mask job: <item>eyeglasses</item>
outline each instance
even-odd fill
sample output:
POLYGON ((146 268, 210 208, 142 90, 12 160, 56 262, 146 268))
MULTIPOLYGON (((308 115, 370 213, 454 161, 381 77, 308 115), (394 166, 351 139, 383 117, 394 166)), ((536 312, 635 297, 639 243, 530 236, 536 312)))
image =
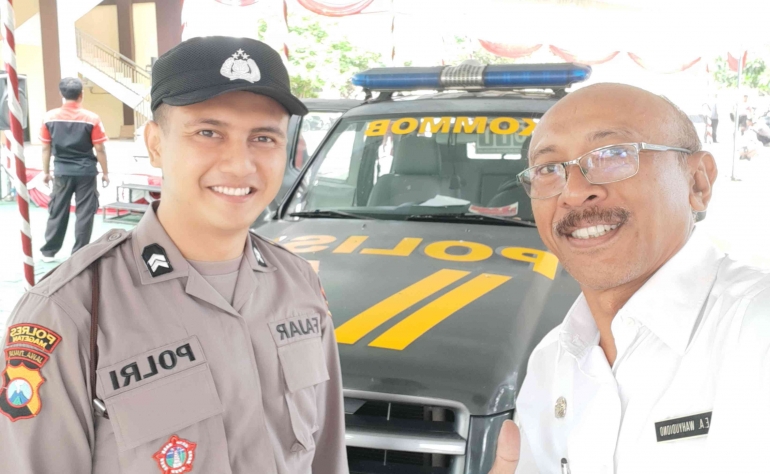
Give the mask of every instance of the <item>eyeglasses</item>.
POLYGON ((554 162, 537 165, 520 172, 517 176, 528 195, 533 199, 547 199, 561 194, 567 183, 568 172, 567 167, 575 164, 589 183, 596 184, 606 184, 621 181, 635 176, 639 169, 639 152, 644 151, 654 151, 658 152, 673 151, 691 154, 689 149, 642 143, 624 143, 597 148, 574 160, 565 162, 554 162))

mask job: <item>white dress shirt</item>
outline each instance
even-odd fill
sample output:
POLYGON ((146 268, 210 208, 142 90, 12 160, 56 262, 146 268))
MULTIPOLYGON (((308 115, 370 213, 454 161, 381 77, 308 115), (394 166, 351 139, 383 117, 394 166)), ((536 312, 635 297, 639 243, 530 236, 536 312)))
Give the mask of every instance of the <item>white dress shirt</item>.
POLYGON ((739 473, 770 472, 770 273, 737 263, 717 250, 696 230, 684 247, 644 284, 617 314, 610 326, 617 346, 617 359, 611 367, 599 344, 599 332, 584 297, 581 293, 561 325, 549 333, 533 351, 517 404, 517 418, 522 430, 522 459, 517 473, 562 473, 561 460, 566 458, 571 474, 627 473, 739 473), (556 404, 562 397, 567 406, 557 416, 556 404))

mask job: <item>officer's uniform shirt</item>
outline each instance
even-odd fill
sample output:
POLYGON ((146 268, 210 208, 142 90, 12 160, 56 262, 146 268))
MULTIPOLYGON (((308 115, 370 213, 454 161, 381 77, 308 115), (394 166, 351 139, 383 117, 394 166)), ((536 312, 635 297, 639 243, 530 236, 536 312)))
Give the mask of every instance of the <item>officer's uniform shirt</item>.
POLYGON ((332 323, 317 276, 307 262, 284 249, 252 235, 246 243, 231 304, 187 262, 162 228, 154 211, 148 211, 132 233, 115 230, 79 252, 23 297, 12 315, 4 342, 6 365, 0 397, 0 463, 2 471, 16 474, 65 473, 146 474, 156 472, 223 474, 252 472, 286 474, 347 472, 340 369, 332 323), (106 403, 109 419, 93 414, 88 373, 91 284, 90 263, 100 257, 99 350, 97 396, 106 403))
POLYGON ((599 344, 599 332, 582 293, 562 323, 544 338, 530 357, 527 375, 517 401, 518 419, 522 429, 522 458, 518 473, 562 473, 561 460, 565 458, 572 474, 702 472, 739 473, 770 472, 766 454, 770 446, 770 273, 739 264, 719 252, 696 230, 684 247, 643 285, 617 314, 610 326, 617 346, 617 359, 611 368, 599 344))
POLYGON ((188 260, 188 262, 228 303, 232 305, 238 275, 243 255, 238 258, 226 261, 214 262, 188 260))

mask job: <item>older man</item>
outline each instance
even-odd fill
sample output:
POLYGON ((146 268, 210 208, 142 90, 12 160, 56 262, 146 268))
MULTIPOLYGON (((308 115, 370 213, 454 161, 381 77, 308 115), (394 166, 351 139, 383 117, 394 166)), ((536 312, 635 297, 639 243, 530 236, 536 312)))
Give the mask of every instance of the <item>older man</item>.
POLYGON ((740 265, 714 248, 695 226, 694 212, 707 210, 717 172, 713 155, 701 150, 697 132, 684 114, 669 101, 634 87, 603 83, 574 92, 554 106, 542 119, 533 136, 529 157, 532 166, 519 176, 532 201, 539 232, 547 246, 579 282, 583 291, 561 324, 543 339, 530 357, 528 372, 517 402, 522 439, 512 422, 502 430, 494 473, 521 472, 562 473, 767 472, 770 467, 765 454, 770 444, 770 273, 740 265))

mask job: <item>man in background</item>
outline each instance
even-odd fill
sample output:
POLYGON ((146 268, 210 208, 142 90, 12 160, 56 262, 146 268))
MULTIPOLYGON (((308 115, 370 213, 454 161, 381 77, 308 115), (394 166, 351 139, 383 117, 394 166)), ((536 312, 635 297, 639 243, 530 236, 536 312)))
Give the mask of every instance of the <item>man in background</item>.
POLYGON ((718 143, 717 136, 717 130, 719 121, 719 117, 717 99, 717 95, 713 95, 713 101, 711 107, 711 131, 712 139, 713 143, 718 143))
POLYGON ((98 173, 96 165, 98 160, 102 171, 102 181, 105 188, 109 183, 105 143, 108 139, 99 115, 82 108, 83 92, 83 84, 79 79, 69 77, 61 80, 59 89, 64 101, 63 106, 47 113, 40 131, 40 139, 43 143, 42 157, 43 163, 44 183, 49 186, 53 176, 50 171, 50 157, 54 155, 55 175, 54 186, 49 205, 49 216, 45 236, 46 243, 41 249, 44 262, 51 262, 62 246, 68 224, 71 200, 74 193, 76 200, 76 223, 75 232, 76 240, 72 253, 89 244, 92 232, 94 215, 99 206, 96 179, 98 173))

